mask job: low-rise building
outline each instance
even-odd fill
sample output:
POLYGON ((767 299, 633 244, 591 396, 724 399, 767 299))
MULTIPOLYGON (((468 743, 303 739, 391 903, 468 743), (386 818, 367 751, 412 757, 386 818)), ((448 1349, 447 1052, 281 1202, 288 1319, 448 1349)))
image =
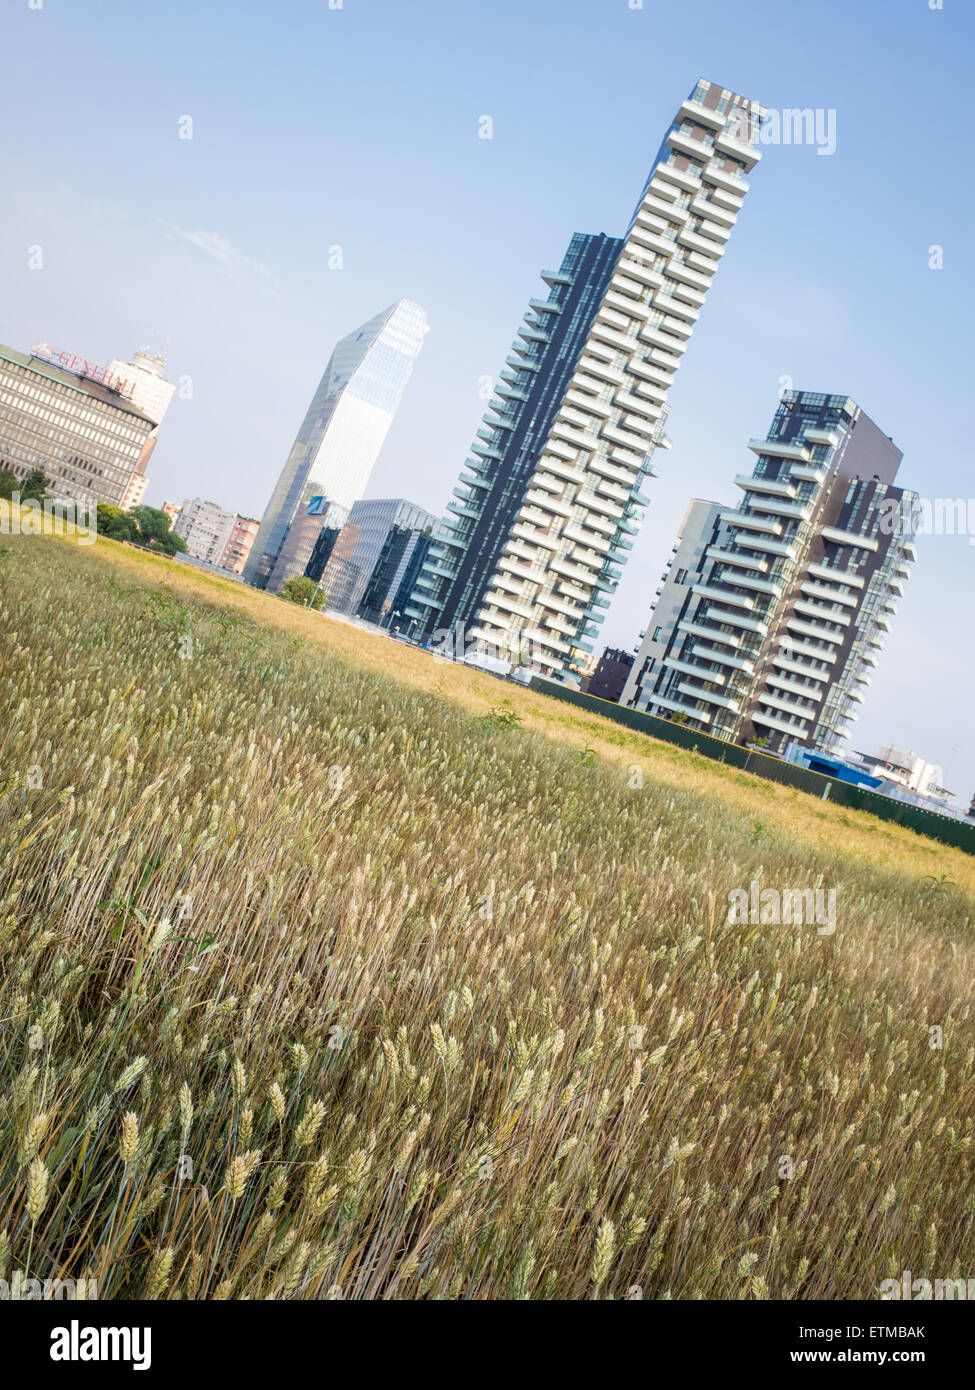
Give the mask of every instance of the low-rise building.
POLYGON ((116 359, 106 368, 46 344, 37 344, 26 353, 0 345, 0 466, 23 480, 35 469, 44 472, 51 495, 81 503, 106 503, 126 509, 141 503, 148 483, 146 469, 158 438, 158 428, 175 388, 162 377, 166 361, 142 348, 127 365, 116 359))

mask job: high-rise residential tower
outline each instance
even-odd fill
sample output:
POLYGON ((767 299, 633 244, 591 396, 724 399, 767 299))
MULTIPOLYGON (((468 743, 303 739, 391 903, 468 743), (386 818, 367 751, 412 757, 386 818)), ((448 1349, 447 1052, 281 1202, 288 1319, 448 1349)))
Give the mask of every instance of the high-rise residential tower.
POLYGON ((744 177, 761 156, 755 147, 762 107, 702 79, 678 112, 655 161, 625 238, 575 235, 559 271, 543 273, 549 295, 532 300, 507 363, 416 588, 408 613, 427 637, 445 629, 485 646, 509 648, 547 674, 573 681, 592 647, 648 500, 641 491, 655 447, 669 445, 664 432, 667 393, 749 186, 744 177))
POLYGON ((406 387, 428 328, 425 310, 403 298, 337 343, 270 499, 244 573, 245 579, 258 587, 278 589, 292 573, 301 574, 314 546, 315 536, 300 554, 288 553, 288 574, 274 572, 293 521, 306 513, 312 497, 322 497, 347 509, 361 498, 406 387))
POLYGON ((889 437, 848 397, 801 391, 784 392, 767 438, 750 440, 749 448, 759 457, 752 473, 735 477, 744 497, 736 508, 698 501, 688 510, 678 551, 685 561, 667 575, 620 702, 729 739, 766 742, 772 751, 783 752, 792 741, 831 752, 841 744, 859 712, 916 552, 911 536, 916 495, 893 485, 902 456, 889 437))

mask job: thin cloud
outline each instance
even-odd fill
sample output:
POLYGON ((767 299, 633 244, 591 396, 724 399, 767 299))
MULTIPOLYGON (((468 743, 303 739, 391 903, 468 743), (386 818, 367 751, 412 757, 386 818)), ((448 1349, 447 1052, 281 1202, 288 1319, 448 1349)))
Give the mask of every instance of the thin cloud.
POLYGON ((248 256, 232 243, 230 239, 219 234, 200 229, 190 230, 168 223, 162 223, 170 237, 186 242, 217 262, 232 278, 239 279, 254 276, 264 281, 266 285, 278 288, 278 282, 268 269, 259 262, 248 256))

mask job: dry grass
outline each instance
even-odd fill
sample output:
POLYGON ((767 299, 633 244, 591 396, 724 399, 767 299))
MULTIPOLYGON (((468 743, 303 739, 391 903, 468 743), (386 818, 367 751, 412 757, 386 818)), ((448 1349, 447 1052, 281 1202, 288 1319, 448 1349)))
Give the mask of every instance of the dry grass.
POLYGON ((972 860, 902 830, 714 765, 524 691, 509 694, 524 724, 484 716, 510 692, 489 678, 105 541, 88 551, 45 538, 3 538, 0 666, 0 1276, 96 1277, 101 1297, 490 1298, 691 1297, 872 1298, 885 1277, 973 1274, 972 860), (728 924, 728 893, 758 877, 766 886, 835 888, 838 930, 728 924))

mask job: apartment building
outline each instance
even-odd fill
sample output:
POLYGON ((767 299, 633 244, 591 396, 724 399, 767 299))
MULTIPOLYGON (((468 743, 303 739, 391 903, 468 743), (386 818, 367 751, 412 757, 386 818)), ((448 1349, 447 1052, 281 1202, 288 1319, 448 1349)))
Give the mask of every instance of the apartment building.
POLYGON ((761 157, 755 146, 762 107, 703 79, 680 107, 660 149, 624 238, 576 234, 558 271, 542 273, 548 294, 532 299, 407 610, 426 637, 446 631, 486 649, 503 650, 557 679, 575 683, 583 671, 638 531, 655 449, 666 446, 667 394, 749 189, 746 176, 761 157))
POLYGON ((917 551, 910 536, 916 495, 894 485, 902 453, 850 397, 802 391, 784 392, 766 439, 751 439, 749 449, 758 457, 752 472, 735 477, 743 498, 737 507, 697 501, 689 509, 675 555, 683 561, 666 577, 620 703, 684 722, 720 737, 785 751, 791 742, 835 752, 847 737, 864 700, 917 551))

